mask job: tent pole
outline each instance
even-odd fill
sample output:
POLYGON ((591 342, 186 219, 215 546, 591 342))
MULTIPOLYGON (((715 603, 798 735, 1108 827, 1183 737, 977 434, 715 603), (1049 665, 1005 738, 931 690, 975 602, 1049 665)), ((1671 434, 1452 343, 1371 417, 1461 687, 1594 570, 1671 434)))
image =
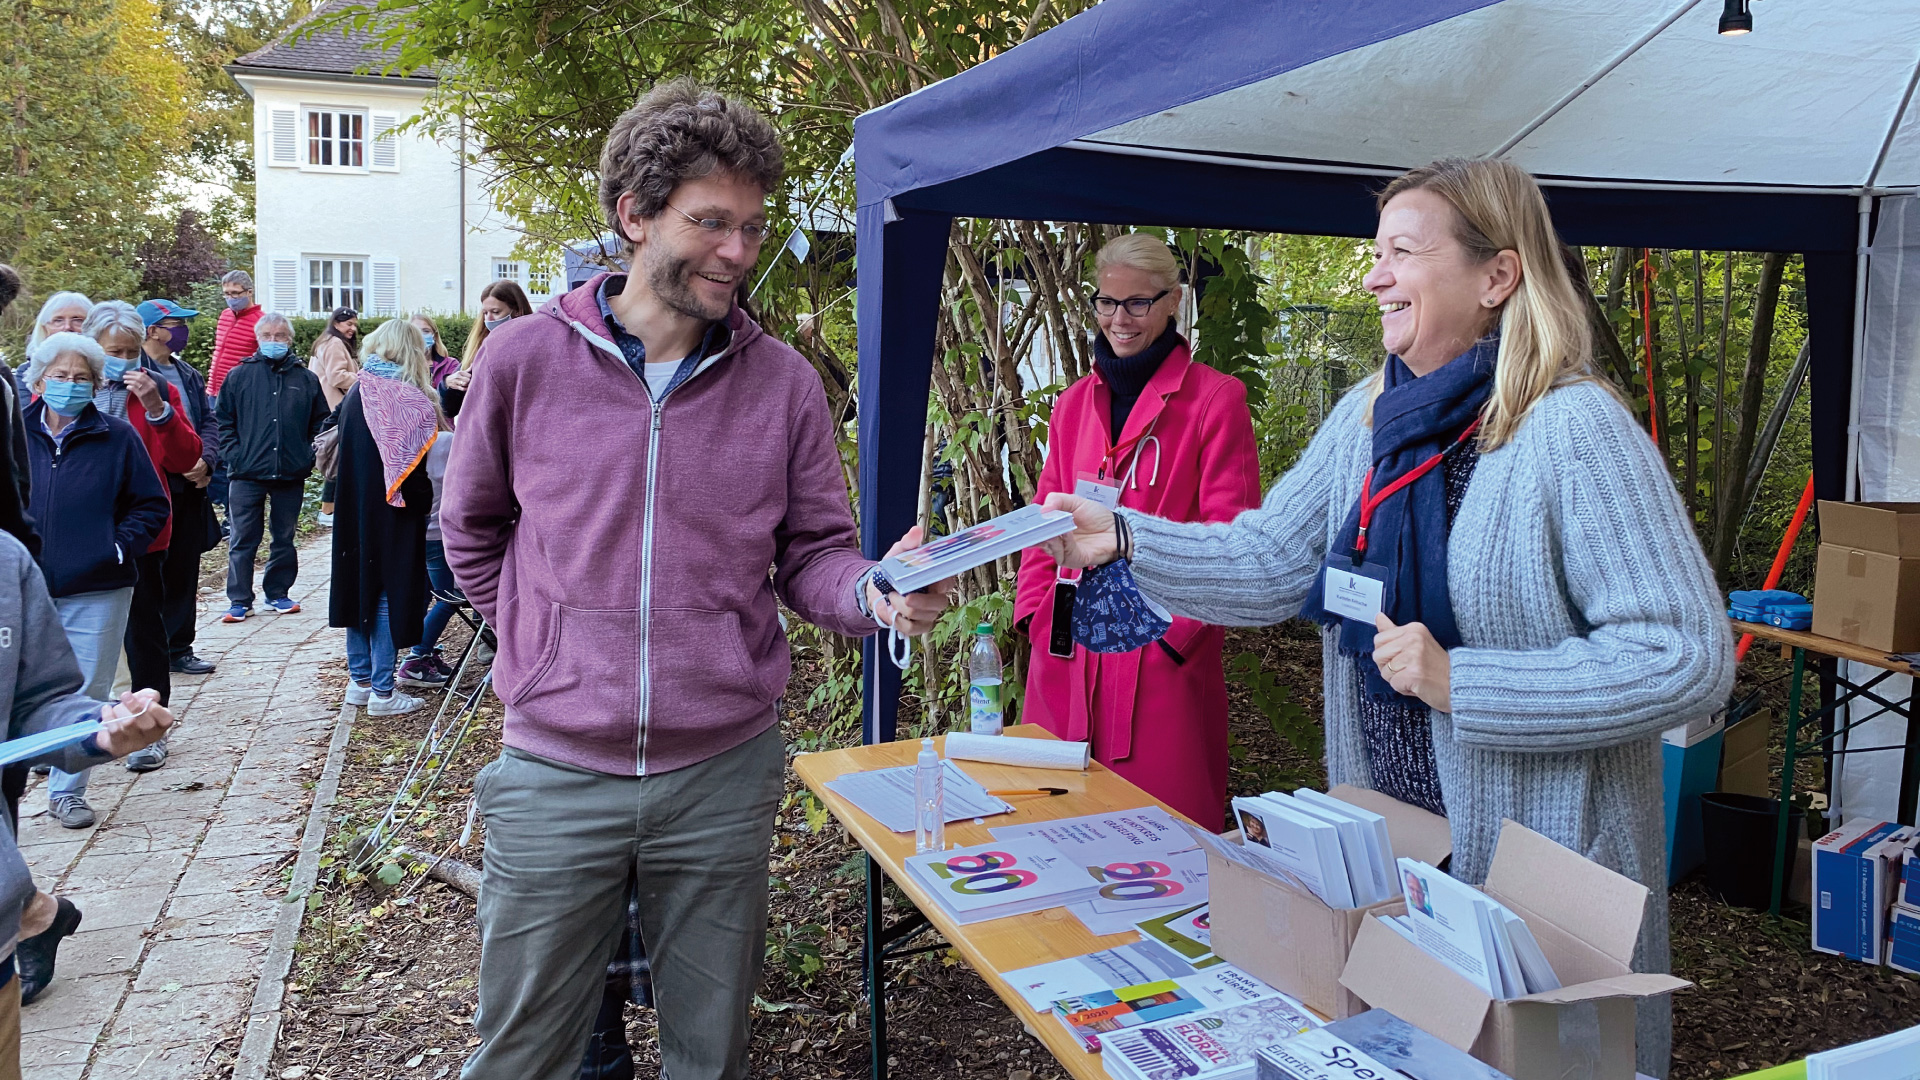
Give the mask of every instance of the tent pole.
POLYGON ((1858 471, 1860 444, 1860 418, 1863 391, 1865 316, 1869 247, 1869 229, 1874 200, 1871 195, 1864 194, 1859 197, 1851 366, 1845 468, 1845 499, 1854 502, 1860 497, 1858 471))

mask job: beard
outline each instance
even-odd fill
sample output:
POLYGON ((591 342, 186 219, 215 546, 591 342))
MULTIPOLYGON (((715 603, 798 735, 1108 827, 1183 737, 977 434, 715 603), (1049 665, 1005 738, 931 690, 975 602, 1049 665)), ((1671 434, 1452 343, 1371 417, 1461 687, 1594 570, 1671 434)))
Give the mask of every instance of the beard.
POLYGON ((732 305, 732 296, 717 304, 703 300, 690 281, 695 274, 694 261, 664 247, 656 242, 642 247, 640 255, 640 268, 647 286, 666 306, 686 317, 711 322, 725 318, 732 305))

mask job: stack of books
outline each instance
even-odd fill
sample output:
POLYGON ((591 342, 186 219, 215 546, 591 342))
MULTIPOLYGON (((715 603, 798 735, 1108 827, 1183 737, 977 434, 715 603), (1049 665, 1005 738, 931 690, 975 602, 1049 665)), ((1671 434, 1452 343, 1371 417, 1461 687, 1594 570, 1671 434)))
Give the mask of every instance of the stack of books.
POLYGON ((1167 1080, 1174 1077, 1196 1080, 1254 1080, 1259 1050, 1320 1025, 1307 1009, 1292 998, 1278 993, 1260 1000, 1206 1010, 1125 1029, 1103 1036, 1102 1065, 1113 1080, 1167 1080))
POLYGON ((1131 931, 1139 921, 1186 909, 1208 900, 1206 854, 1163 808, 1149 806, 1086 816, 1004 826, 991 830, 995 839, 1006 840, 1024 836, 1045 840, 1082 868, 1098 888, 1090 899, 1069 905, 1069 909, 1095 936, 1131 931))
POLYGON ((1400 1080, 1509 1080, 1507 1075, 1382 1009, 1373 1009, 1301 1034, 1259 1052, 1257 1080, 1400 1080))
POLYGON ((1406 914, 1380 920, 1463 976, 1493 999, 1505 1000, 1561 988, 1560 981, 1524 919, 1488 895, 1424 863, 1404 857, 1397 862, 1406 898, 1406 914))
POLYGON ((1023 914, 1081 901, 1096 893, 1101 885, 1049 843, 1029 837, 915 855, 905 860, 906 871, 955 922, 963 925, 1023 914))
POLYGON ((1231 804, 1244 836, 1244 851, 1268 872, 1306 888, 1333 909, 1365 907, 1400 894, 1386 822, 1381 815, 1311 789, 1301 788, 1291 795, 1273 791, 1257 797, 1236 797, 1231 804))

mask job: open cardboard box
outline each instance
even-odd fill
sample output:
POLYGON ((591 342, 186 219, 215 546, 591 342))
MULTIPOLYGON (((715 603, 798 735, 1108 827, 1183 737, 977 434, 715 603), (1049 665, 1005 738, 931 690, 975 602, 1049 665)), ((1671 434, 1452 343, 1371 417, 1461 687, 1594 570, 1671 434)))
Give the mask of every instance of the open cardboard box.
POLYGON ((1822 500, 1819 504, 1820 546, 1817 556, 1811 632, 1887 652, 1920 651, 1920 503, 1848 503, 1822 500))
MULTIPOLYGON (((1210 939, 1217 954, 1324 1015, 1343 1019, 1367 1008, 1340 983, 1350 947, 1366 915, 1372 912, 1401 913, 1405 902, 1397 897, 1360 909, 1333 909, 1312 893, 1209 852, 1210 939)), ((1451 850, 1447 820, 1374 791, 1343 785, 1332 788, 1330 795, 1385 816, 1395 855, 1438 864, 1451 850)), ((1238 834, 1228 834, 1228 842, 1239 843, 1238 834)))
POLYGON ((1495 1000, 1465 978, 1375 918, 1365 918, 1353 943, 1341 983, 1370 1006, 1384 1008, 1519 1080, 1633 1080, 1635 1073, 1635 1016, 1637 999, 1692 985, 1674 976, 1631 972, 1630 964, 1644 916, 1647 888, 1509 820, 1504 821, 1484 890, 1523 918, 1563 984, 1562 989, 1509 1000, 1495 1000))

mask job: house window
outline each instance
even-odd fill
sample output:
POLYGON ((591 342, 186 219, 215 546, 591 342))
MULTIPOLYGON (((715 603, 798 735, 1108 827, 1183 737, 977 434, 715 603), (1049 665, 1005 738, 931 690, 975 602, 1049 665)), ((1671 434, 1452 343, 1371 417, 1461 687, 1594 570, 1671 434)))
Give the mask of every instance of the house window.
POLYGON ((553 283, 553 274, 551 268, 530 268, 528 272, 527 285, 527 291, 531 294, 537 296, 551 296, 553 283))
POLYGON ((309 166, 359 168, 365 167, 365 114, 359 111, 311 109, 307 111, 307 162, 309 166))
POLYGON ((307 261, 309 298, 308 311, 317 315, 329 313, 337 307, 349 307, 357 311, 364 310, 366 305, 366 260, 362 258, 322 257, 309 257, 307 261))
POLYGON ((519 283, 522 279, 522 266, 518 261, 495 260, 493 264, 493 276, 495 280, 504 280, 519 283))

